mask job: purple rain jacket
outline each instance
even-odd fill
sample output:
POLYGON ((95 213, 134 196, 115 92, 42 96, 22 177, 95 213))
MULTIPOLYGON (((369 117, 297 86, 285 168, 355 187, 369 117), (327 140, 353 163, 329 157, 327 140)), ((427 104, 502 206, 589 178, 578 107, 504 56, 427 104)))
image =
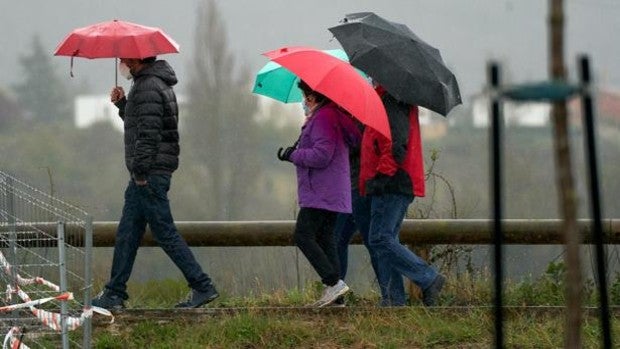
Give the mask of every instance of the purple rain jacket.
POLYGON ((335 103, 329 103, 316 110, 303 126, 297 148, 292 154, 290 158, 296 167, 298 187, 298 202, 300 207, 325 209, 330 211, 348 213, 352 212, 351 199, 351 186, 348 146, 357 146, 361 140, 361 134, 351 118, 339 109, 335 103))

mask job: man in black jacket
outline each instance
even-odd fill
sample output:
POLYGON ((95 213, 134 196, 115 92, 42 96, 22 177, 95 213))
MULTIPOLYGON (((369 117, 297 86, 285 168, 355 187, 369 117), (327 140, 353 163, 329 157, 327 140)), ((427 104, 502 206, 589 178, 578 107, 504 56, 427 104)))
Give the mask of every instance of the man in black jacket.
POLYGON ((143 59, 130 59, 122 58, 119 67, 120 73, 128 79, 133 79, 132 88, 126 98, 122 87, 114 87, 111 93, 111 100, 119 109, 119 115, 124 121, 125 164, 131 176, 126 192, 123 211, 116 235, 115 246, 110 279, 105 288, 92 302, 93 305, 108 309, 122 309, 127 296, 126 285, 132 270, 137 251, 148 224, 156 241, 182 272, 192 290, 187 300, 175 305, 182 308, 194 308, 199 307, 213 300, 219 296, 209 276, 203 271, 186 243, 179 234, 174 224, 167 195, 170 185, 171 175, 178 167, 179 143, 178 124, 178 108, 175 94, 172 87, 178 82, 175 73, 166 61, 151 57, 143 59))

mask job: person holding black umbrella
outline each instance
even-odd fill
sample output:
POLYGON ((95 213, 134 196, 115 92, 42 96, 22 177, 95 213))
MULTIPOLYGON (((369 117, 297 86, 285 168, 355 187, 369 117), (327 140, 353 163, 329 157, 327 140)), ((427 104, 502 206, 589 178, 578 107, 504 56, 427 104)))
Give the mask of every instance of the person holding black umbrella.
POLYGON ((434 305, 445 282, 445 277, 439 274, 415 254, 399 243, 398 233, 408 207, 415 197, 424 196, 424 173, 418 114, 418 106, 427 108, 445 116, 457 105, 462 103, 456 78, 443 61, 440 51, 423 40, 404 24, 387 20, 371 12, 361 12, 346 15, 340 24, 329 29, 341 44, 349 57, 352 65, 364 72, 380 85, 377 90, 381 97, 387 113, 392 137, 391 141, 368 127, 363 135, 361 158, 360 191, 372 198, 367 214, 371 219, 369 231, 369 246, 377 254, 379 270, 377 274, 382 291, 390 284, 389 275, 395 271, 414 281, 423 291, 423 301, 426 306, 434 305))
MULTIPOLYGON (((422 289, 424 306, 435 306, 439 294, 445 282, 445 278, 414 253, 399 242, 399 231, 408 207, 415 197, 424 197, 425 191, 423 157, 417 106, 398 101, 381 87, 377 86, 377 91, 383 101, 388 117, 392 138, 392 142, 371 128, 366 128, 363 135, 361 151, 360 190, 361 194, 369 197, 370 203, 366 208, 366 216, 370 218, 368 235, 369 247, 375 253, 377 260, 377 276, 381 291, 386 293, 391 283, 396 282, 399 274, 407 277, 422 289)), ((390 297, 382 294, 382 299, 390 297)))
MULTIPOLYGON (((339 258, 341 279, 345 280, 348 264, 348 248, 354 234, 359 231, 362 238, 363 242, 369 253, 372 268, 379 282, 381 297, 379 306, 383 307, 392 306, 406 306, 407 299, 401 274, 394 270, 391 271, 391 275, 384 276, 380 275, 381 271, 378 267, 378 260, 375 251, 371 247, 369 243, 370 209, 370 196, 361 196, 359 189, 360 161, 361 144, 349 147, 349 158, 351 174, 351 180, 352 214, 340 213, 336 220, 334 235, 339 258)), ((340 297, 334 303, 345 307, 345 302, 344 297, 340 297)), ((362 124, 358 124, 359 130, 363 133, 364 128, 362 124)))

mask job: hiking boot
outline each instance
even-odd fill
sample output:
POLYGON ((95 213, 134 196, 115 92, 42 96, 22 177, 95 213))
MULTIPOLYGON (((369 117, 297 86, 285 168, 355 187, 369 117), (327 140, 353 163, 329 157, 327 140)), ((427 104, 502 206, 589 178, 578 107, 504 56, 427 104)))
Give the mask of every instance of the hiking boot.
POLYGON ((423 291, 423 304, 426 306, 432 306, 436 305, 437 300, 440 293, 445 283, 446 279, 443 275, 439 274, 428 288, 423 291))
POLYGON ((324 307, 334 302, 338 297, 343 295, 349 291, 348 285, 342 280, 338 280, 338 281, 335 285, 326 287, 321 298, 318 302, 318 307, 324 307))
POLYGON ((218 293, 213 285, 210 285, 208 290, 203 292, 198 290, 192 289, 188 296, 186 300, 175 305, 175 308, 197 308, 202 306, 214 300, 219 297, 219 293, 218 293))
POLYGON ((92 306, 103 308, 109 310, 117 310, 124 309, 125 307, 123 298, 113 293, 106 289, 102 290, 95 298, 93 298, 91 302, 92 306))

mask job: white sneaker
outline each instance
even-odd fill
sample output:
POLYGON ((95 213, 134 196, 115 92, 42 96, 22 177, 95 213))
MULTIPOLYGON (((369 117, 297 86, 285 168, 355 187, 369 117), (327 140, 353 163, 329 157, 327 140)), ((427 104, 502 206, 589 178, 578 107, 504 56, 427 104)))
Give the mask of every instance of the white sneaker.
POLYGON ((318 300, 314 302, 309 304, 306 304, 305 307, 311 308, 315 308, 320 306, 322 304, 321 300, 318 300))
POLYGON ((334 286, 329 286, 325 288, 322 297, 317 302, 319 307, 324 307, 334 302, 339 296, 343 295, 349 291, 349 287, 343 280, 339 280, 334 286))

